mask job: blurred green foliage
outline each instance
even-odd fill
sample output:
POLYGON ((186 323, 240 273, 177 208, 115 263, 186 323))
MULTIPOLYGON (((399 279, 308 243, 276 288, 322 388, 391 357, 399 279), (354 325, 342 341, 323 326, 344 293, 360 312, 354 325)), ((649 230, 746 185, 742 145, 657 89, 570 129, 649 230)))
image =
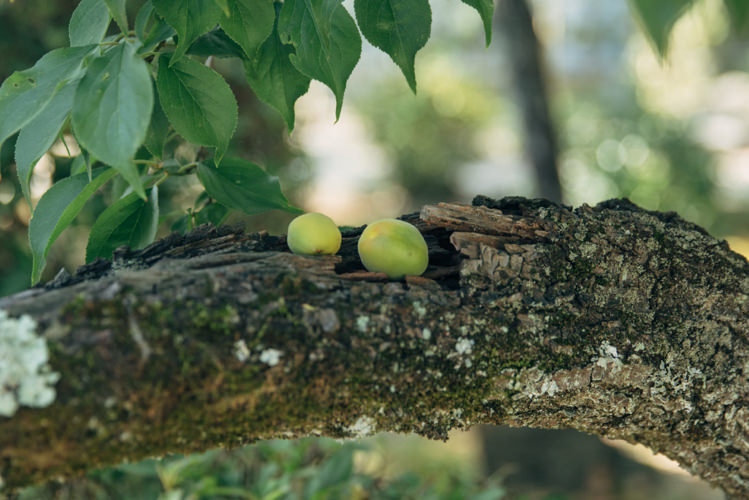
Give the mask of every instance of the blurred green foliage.
POLYGON ((623 99, 602 105, 602 99, 569 95, 562 102, 560 112, 566 119, 567 126, 561 128, 564 148, 561 172, 563 181, 569 189, 582 193, 596 183, 602 183, 599 189, 608 197, 626 197, 647 209, 677 212, 682 216, 715 232, 724 233, 731 229, 720 218, 720 212, 715 202, 714 167, 712 155, 689 136, 688 124, 644 111, 638 107, 631 94, 623 99))
POLYGON ((296 441, 279 440, 265 442, 232 451, 217 450, 189 456, 173 456, 160 460, 153 459, 90 472, 86 477, 63 484, 52 483, 23 490, 18 500, 40 500, 75 499, 85 500, 126 499, 190 500, 211 499, 290 500, 499 500, 505 497, 505 491, 493 480, 482 481, 457 473, 455 468, 442 465, 427 475, 404 469, 392 477, 385 477, 377 471, 362 471, 371 455, 376 452, 372 441, 341 443, 328 439, 304 439, 296 441))
MULTIPOLYGON (((217 59, 213 65, 230 84, 240 109, 239 123, 228 154, 247 159, 264 166, 270 174, 282 177, 284 189, 292 201, 302 183, 309 177, 308 166, 301 151, 290 143, 283 120, 273 109, 259 101, 246 83, 244 74, 239 60, 217 59)), ((68 22, 77 0, 47 2, 40 0, 24 0, 11 3, 0 1, 0 82, 16 70, 29 67, 46 52, 68 44, 68 22)), ((0 297, 26 289, 30 285, 31 264, 28 234, 30 208, 22 194, 14 163, 15 137, 11 137, 0 149, 0 297)), ((52 246, 43 280, 49 280, 64 266, 71 272, 82 262, 87 234, 99 214, 121 196, 127 186, 118 177, 112 184, 91 199, 56 244, 52 246)), ((202 206, 206 201, 198 199, 199 190, 196 180, 191 178, 174 178, 160 187, 160 206, 161 220, 159 238, 168 233, 177 221, 185 221, 184 214, 202 206)), ((275 211, 258 217, 234 215, 227 222, 246 224, 249 230, 269 229, 279 233, 288 223, 290 216, 275 211)), ((74 158, 53 149, 49 156, 53 163, 50 182, 55 182, 69 175, 74 158)), ((185 144, 177 146, 180 157, 188 160, 196 156, 198 148, 185 144)), ((132 20, 144 0, 127 1, 129 15, 132 20)), ((193 220, 198 224, 204 221, 193 220)))
POLYGON ((391 78, 374 85, 369 93, 353 101, 377 144, 383 148, 393 165, 392 176, 389 180, 405 188, 417 207, 425 202, 455 199, 458 195, 456 182, 461 174, 460 166, 481 159, 482 153, 477 143, 478 136, 495 118, 503 113, 499 96, 487 82, 465 80, 459 73, 440 72, 438 63, 425 61, 426 73, 420 81, 418 95, 413 95, 397 78, 391 78))
POLYGON ((68 45, 68 33, 67 28, 71 13, 77 3, 73 0, 60 0, 52 2, 30 1, 17 1, 12 4, 6 3, 0 3, 0 81, 4 81, 14 70, 28 67, 35 61, 51 49, 68 45))

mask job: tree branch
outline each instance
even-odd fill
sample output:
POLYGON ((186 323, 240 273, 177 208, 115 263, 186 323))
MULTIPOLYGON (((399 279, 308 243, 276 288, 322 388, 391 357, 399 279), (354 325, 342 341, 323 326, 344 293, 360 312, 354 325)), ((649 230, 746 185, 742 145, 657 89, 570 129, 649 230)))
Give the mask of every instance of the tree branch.
POLYGON ((258 439, 315 435, 355 437, 379 431, 411 432, 445 440, 448 430, 484 423, 553 428, 570 427, 600 435, 645 444, 737 498, 749 495, 749 262, 699 228, 675 215, 644 211, 628 202, 615 200, 574 210, 544 201, 512 198, 496 201, 478 196, 473 206, 438 204, 406 217, 424 233, 430 247, 430 267, 425 276, 394 283, 360 268, 355 247, 360 229, 346 232, 339 257, 300 257, 286 252, 284 238, 204 227, 186 236, 173 235, 139 252, 117 251, 113 263, 99 261, 48 285, 0 300, 0 308, 13 317, 30 314, 49 346, 51 369, 60 375, 53 404, 43 408, 22 407, 9 418, 0 416, 0 475, 9 490, 50 478, 70 476, 93 467, 157 455, 243 445, 258 439))

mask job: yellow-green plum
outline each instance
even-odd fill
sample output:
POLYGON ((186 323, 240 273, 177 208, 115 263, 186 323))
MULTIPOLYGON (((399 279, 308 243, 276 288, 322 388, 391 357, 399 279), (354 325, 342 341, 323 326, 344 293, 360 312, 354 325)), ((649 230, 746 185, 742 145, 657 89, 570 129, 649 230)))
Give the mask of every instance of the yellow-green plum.
POLYGON ((365 268, 370 271, 384 273, 391 279, 399 279, 406 275, 421 275, 426 269, 428 265, 428 247, 422 235, 416 227, 404 221, 395 219, 383 219, 369 224, 360 236, 358 243, 358 253, 365 268))
POLYGON ((294 254, 305 255, 315 255, 334 254, 340 249, 342 237, 338 228, 331 218, 319 213, 307 213, 292 220, 288 227, 287 234, 287 245, 294 254))

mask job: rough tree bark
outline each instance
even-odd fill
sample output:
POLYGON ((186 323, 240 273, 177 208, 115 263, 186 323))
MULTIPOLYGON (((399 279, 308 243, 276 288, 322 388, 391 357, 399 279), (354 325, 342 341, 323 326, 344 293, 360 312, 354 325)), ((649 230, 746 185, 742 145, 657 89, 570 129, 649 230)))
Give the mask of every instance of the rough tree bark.
POLYGON ((49 285, 0 300, 0 308, 12 316, 31 315, 49 345, 51 369, 60 374, 54 402, 46 408, 20 408, 12 417, 0 417, 0 475, 7 490, 55 477, 70 476, 96 466, 164 454, 242 445, 258 439, 312 435, 359 436, 378 431, 414 432, 433 438, 446 438, 448 430, 483 423, 573 429, 648 445, 737 499, 749 496, 749 262, 699 228, 674 215, 645 211, 623 200, 573 210, 544 201, 512 198, 496 201, 478 196, 473 205, 438 204, 404 218, 415 223, 429 240, 431 264, 426 276, 393 283, 361 269, 356 256, 357 229, 346 232, 339 257, 300 257, 286 252, 283 238, 204 228, 187 236, 173 235, 140 252, 118 251, 112 264, 101 260, 49 285))

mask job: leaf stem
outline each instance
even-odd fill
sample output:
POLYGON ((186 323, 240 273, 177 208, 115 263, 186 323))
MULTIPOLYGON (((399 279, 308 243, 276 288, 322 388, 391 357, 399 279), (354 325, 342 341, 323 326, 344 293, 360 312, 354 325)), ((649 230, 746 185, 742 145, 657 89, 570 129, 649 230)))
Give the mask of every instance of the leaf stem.
POLYGON ((155 181, 154 186, 158 186, 166 180, 169 176, 169 174, 168 173, 164 173, 164 175, 155 181))
POLYGON ((199 162, 191 162, 181 167, 175 174, 176 175, 186 175, 188 174, 198 166, 199 162))

